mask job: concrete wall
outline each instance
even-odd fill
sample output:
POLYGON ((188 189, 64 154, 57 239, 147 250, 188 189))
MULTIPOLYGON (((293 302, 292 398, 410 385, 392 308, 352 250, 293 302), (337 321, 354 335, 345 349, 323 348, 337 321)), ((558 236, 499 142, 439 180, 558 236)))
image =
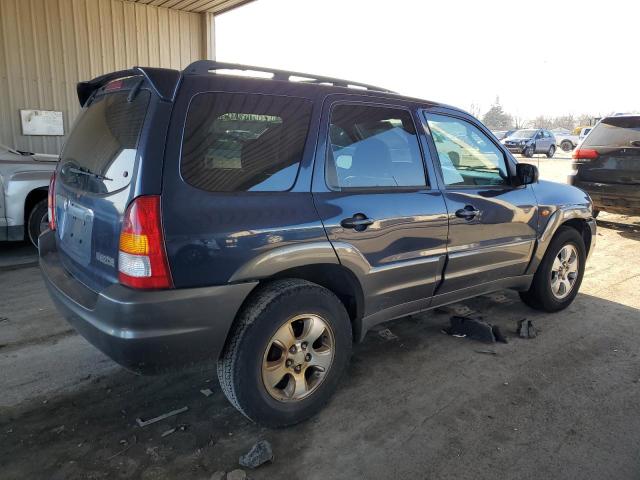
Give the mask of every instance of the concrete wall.
POLYGON ((22 150, 44 153, 59 153, 66 137, 50 136, 22 136, 19 109, 55 110, 63 112, 65 134, 67 134, 80 108, 76 94, 76 83, 111 71, 129 68, 134 65, 167 67, 181 69, 192 61, 203 58, 207 53, 204 31, 207 24, 202 14, 185 12, 117 0, 0 0, 0 143, 22 150))

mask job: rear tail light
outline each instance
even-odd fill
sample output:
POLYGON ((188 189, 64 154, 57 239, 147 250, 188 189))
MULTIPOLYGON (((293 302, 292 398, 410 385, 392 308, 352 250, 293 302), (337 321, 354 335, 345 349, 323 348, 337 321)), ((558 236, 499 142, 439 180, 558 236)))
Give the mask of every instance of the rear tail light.
POLYGON ((54 193, 56 178, 56 173, 55 170, 51 177, 47 196, 48 208, 48 219, 49 227, 52 231, 56 229, 55 206, 55 193, 54 193))
POLYGON ((120 283, 133 288, 142 289, 155 289, 172 288, 172 281, 167 259, 161 222, 160 197, 155 195, 138 197, 130 204, 124 216, 120 237, 118 266, 120 283))
POLYGON ((573 152, 572 156, 574 160, 591 160, 596 159, 600 156, 597 151, 593 149, 581 149, 579 148, 573 152))

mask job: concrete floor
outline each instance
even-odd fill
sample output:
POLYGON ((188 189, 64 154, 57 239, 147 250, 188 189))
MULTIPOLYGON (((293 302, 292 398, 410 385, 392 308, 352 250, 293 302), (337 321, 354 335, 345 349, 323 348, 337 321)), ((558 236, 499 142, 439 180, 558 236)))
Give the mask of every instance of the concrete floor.
MULTIPOLYGON (((598 241, 577 300, 564 312, 549 316, 524 307, 512 291, 463 302, 506 333, 510 343, 492 345, 446 336, 439 331, 448 323, 449 313, 431 312, 385 324, 398 338, 390 341, 373 331, 355 349, 351 366, 332 402, 315 419, 287 430, 271 431, 254 426, 232 408, 218 389, 213 368, 156 377, 140 377, 127 373, 75 334, 53 309, 35 266, 0 271, 0 479, 72 479, 81 478, 208 479, 214 471, 238 469, 238 457, 260 438, 272 442, 276 461, 248 473, 254 479, 410 478, 457 479, 599 478, 634 479, 640 478, 640 294, 640 218, 603 214, 599 219, 598 241), (527 340, 515 336, 516 321, 528 317, 542 330, 538 338, 527 340), (188 405, 186 413, 144 428, 136 426, 136 417, 147 418, 188 405), (162 432, 182 425, 175 433, 162 438, 162 432), (215 393, 207 398, 199 391, 208 387, 215 393)), ((566 179, 567 160, 540 161, 543 178, 566 179)))

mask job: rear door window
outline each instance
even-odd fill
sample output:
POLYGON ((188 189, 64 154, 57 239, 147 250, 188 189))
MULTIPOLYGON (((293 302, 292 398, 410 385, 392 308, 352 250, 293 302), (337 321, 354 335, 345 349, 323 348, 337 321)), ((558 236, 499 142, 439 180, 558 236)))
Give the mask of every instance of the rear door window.
POLYGON ((91 193, 106 194, 120 190, 128 186, 134 170, 139 139, 150 100, 150 92, 142 89, 132 100, 128 101, 129 91, 98 95, 81 114, 67 141, 61 156, 61 168, 60 177, 64 185, 91 193))
POLYGON ((600 146, 623 147, 640 147, 640 116, 626 117, 617 117, 605 118, 594 127, 584 141, 583 146, 600 146))
POLYGON ((186 182, 200 189, 216 192, 258 191, 285 191, 293 186, 302 157, 311 116, 312 103, 305 99, 271 95, 218 93, 213 92, 197 94, 191 102, 187 116, 183 140, 180 172, 186 182))
POLYGON ((331 114, 330 127, 330 145, 325 173, 328 186, 335 190, 363 189, 426 188, 426 182, 423 162, 412 117, 408 111, 396 108, 343 104, 335 106, 331 114))

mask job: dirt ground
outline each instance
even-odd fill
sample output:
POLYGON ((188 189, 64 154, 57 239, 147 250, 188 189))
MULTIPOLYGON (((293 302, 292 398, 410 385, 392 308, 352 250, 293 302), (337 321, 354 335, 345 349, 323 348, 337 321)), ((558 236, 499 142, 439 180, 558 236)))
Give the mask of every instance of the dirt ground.
MULTIPOLYGON (((194 372, 139 378, 117 366, 71 330, 50 303, 36 267, 27 262, 19 268, 0 268, 0 478, 5 479, 174 479, 209 479, 214 471, 238 469, 238 457, 260 439, 268 439, 274 448, 275 462, 247 472, 250 478, 327 479, 359 478, 484 479, 576 479, 639 479, 640 471, 640 218, 605 214, 600 216, 596 249, 589 262, 580 294, 568 309, 558 314, 544 314, 525 307, 514 292, 507 291, 463 302, 507 334, 509 344, 488 345, 441 334, 451 313, 435 311, 384 324, 397 338, 371 333, 355 348, 352 363, 334 399, 315 419, 287 430, 265 430, 250 423, 224 400, 211 365, 194 372), (515 333, 517 320, 530 318, 541 331, 536 339, 519 339, 515 333), (148 418, 186 406, 187 412, 141 429, 135 418, 148 418), (214 393, 207 397, 199 391, 208 388, 214 393)), ((570 161, 540 159, 541 177, 565 181, 570 161)))

